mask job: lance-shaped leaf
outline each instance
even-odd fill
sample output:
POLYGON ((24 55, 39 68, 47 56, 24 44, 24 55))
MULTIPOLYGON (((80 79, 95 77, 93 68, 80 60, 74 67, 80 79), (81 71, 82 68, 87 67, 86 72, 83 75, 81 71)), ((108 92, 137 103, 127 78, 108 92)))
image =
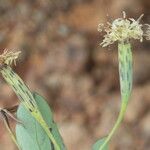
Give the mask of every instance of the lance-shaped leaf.
MULTIPOLYGON (((22 150, 54 150, 54 146, 45 132, 41 126, 35 119, 27 109, 21 104, 18 109, 17 114, 18 119, 21 120, 22 124, 17 124, 16 129, 16 134, 17 140, 22 150)), ((54 122, 53 118, 52 113, 48 105, 44 99, 44 98, 39 95, 35 93, 33 93, 33 95, 35 99, 39 109, 45 121, 48 125, 55 139, 59 145, 61 149, 62 150, 66 150, 62 139, 60 134, 59 133, 57 126, 54 122)))

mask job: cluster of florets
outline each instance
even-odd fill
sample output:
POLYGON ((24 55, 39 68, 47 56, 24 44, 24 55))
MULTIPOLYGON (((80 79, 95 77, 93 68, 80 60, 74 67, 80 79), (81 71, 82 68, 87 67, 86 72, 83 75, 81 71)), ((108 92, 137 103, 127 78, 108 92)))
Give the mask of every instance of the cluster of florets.
POLYGON ((2 65, 4 64, 11 65, 13 62, 16 66, 16 60, 21 52, 22 51, 14 52, 6 50, 4 50, 4 51, 0 56, 0 64, 2 65))
POLYGON ((130 39, 136 39, 141 41, 142 43, 144 35, 147 38, 145 39, 150 39, 150 26, 148 25, 147 25, 148 27, 145 33, 144 32, 142 27, 146 25, 140 24, 140 21, 143 16, 142 14, 137 20, 136 20, 132 18, 127 19, 126 16, 125 12, 123 12, 123 18, 119 18, 114 20, 112 23, 108 22, 106 28, 103 24, 99 24, 98 29, 98 31, 102 32, 103 31, 107 33, 104 36, 104 38, 101 44, 104 47, 109 45, 112 44, 117 41, 120 42, 128 41, 130 39))

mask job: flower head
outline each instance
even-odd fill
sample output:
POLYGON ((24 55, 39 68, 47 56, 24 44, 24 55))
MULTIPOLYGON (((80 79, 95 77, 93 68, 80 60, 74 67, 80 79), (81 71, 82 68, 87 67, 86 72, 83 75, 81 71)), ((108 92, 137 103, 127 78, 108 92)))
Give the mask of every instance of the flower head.
POLYGON ((0 65, 5 65, 3 64, 11 65, 13 62, 16 66, 16 60, 21 52, 22 51, 14 52, 11 51, 9 53, 8 50, 4 50, 4 51, 0 56, 0 65))
POLYGON ((123 18, 119 18, 114 20, 112 23, 108 22, 107 23, 107 27, 103 27, 105 26, 103 24, 99 24, 98 29, 100 32, 104 31, 107 33, 104 36, 104 38, 101 44, 104 47, 109 45, 112 44, 117 41, 120 42, 124 42, 129 40, 130 39, 136 39, 141 41, 142 43, 144 35, 147 39, 150 39, 150 27, 148 24, 148 30, 144 33, 142 29, 144 25, 139 23, 141 22, 140 21, 143 16, 142 14, 137 20, 136 20, 132 18, 127 19, 126 16, 125 12, 123 12, 123 18))

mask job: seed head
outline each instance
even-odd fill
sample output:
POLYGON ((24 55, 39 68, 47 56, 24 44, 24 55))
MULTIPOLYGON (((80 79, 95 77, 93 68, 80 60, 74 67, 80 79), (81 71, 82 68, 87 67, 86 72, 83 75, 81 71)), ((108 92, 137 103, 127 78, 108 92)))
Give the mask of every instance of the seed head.
POLYGON ((16 60, 21 52, 22 51, 14 52, 6 50, 4 50, 4 51, 0 56, 0 65, 5 65, 3 64, 11 65, 13 62, 16 66, 16 60))
POLYGON ((142 43, 144 35, 147 38, 145 39, 150 39, 150 28, 149 24, 148 27, 145 33, 144 33, 143 29, 142 29, 144 25, 139 23, 141 22, 140 21, 143 16, 143 14, 136 20, 132 18, 127 19, 126 17, 126 13, 124 11, 123 14, 123 18, 119 18, 114 20, 112 23, 108 22, 106 28, 103 24, 99 24, 98 27, 98 31, 102 32, 102 31, 106 32, 106 33, 102 42, 100 45, 103 45, 101 46, 105 47, 111 44, 112 44, 117 41, 119 42, 123 42, 127 41, 131 39, 136 39, 141 41, 142 43))

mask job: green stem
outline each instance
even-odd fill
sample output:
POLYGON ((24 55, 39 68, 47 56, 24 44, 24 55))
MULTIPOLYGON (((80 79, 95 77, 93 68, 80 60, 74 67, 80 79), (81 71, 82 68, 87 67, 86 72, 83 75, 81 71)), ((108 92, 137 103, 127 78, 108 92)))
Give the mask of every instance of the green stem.
POLYGON ((99 150, 103 150, 104 148, 110 140, 115 132, 118 128, 122 121, 125 113, 126 112, 127 104, 126 102, 122 101, 121 110, 120 110, 118 118, 114 126, 107 137, 106 138, 104 142, 99 149, 99 150))
POLYGON ((13 142, 15 143, 19 150, 20 150, 20 147, 17 141, 15 136, 9 126, 6 120, 4 118, 4 123, 9 133, 11 138, 12 138, 13 142))

